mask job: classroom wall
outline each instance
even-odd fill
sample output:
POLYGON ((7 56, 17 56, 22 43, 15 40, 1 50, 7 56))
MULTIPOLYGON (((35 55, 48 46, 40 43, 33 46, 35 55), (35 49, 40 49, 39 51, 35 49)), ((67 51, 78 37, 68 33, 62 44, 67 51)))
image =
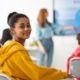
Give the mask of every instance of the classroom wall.
POLYGON ((53 8, 52 6, 53 2, 52 4, 53 0, 7 0, 9 1, 5 0, 0 0, 0 37, 2 34, 2 30, 6 28, 7 26, 8 28, 7 21, 7 17, 10 12, 16 11, 22 13, 23 13, 29 16, 32 28, 34 29, 34 27, 36 23, 37 15, 38 13, 41 8, 47 8, 49 12, 49 17, 48 18, 51 23, 53 18, 52 16, 53 12, 52 14, 53 8))
MULTIPOLYGON (((53 50, 54 48, 53 59, 51 67, 54 67, 59 69, 67 71, 66 70, 67 60, 70 55, 74 52, 78 45, 77 44, 76 35, 74 36, 53 36, 54 47, 53 50)), ((28 47, 29 43, 26 42, 29 40, 26 40, 25 46, 26 48, 29 52, 29 54, 36 58, 38 58, 35 56, 39 53, 39 49, 35 47, 28 47)), ((29 39, 30 43, 32 40, 30 41, 29 39)))
POLYGON ((66 65, 67 63, 66 62, 68 57, 73 53, 77 46, 77 43, 76 36, 55 36, 53 37, 54 45, 54 52, 53 59, 52 68, 54 65, 54 67, 64 70, 66 70, 66 65))

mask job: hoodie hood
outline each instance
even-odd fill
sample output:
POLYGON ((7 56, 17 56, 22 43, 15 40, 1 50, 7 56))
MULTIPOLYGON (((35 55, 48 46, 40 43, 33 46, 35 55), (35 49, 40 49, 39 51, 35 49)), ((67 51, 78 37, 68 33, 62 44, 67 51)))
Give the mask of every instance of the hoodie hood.
POLYGON ((20 51, 24 50, 22 51, 27 50, 22 46, 24 45, 22 45, 16 41, 7 41, 0 49, 0 66, 2 66, 5 61, 11 57, 9 56, 12 56, 16 51, 20 51))

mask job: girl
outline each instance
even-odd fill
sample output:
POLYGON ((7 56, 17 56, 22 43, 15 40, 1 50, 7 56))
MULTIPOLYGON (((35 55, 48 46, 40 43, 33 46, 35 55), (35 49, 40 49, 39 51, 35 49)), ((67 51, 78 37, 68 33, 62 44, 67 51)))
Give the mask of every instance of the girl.
POLYGON ((38 23, 35 29, 36 34, 34 35, 36 35, 35 38, 37 42, 40 49, 40 52, 42 53, 38 53, 38 64, 42 65, 48 65, 46 66, 50 67, 52 62, 53 56, 53 39, 52 41, 53 32, 51 23, 47 20, 48 14, 48 13, 47 9, 43 8, 42 8, 39 13, 37 23, 38 21, 38 23), (47 55, 46 62, 45 60, 45 56, 47 55), (46 63, 47 64, 45 64, 45 63, 46 63))
POLYGON ((39 67, 35 64, 34 64, 30 58, 30 57, 27 50, 24 48, 24 44, 25 40, 29 38, 31 31, 31 27, 29 19, 26 15, 18 13, 13 14, 15 13, 13 12, 14 13, 10 13, 8 17, 8 24, 9 24, 12 36, 12 40, 8 41, 1 47, 0 52, 0 72, 3 73, 4 73, 11 77, 11 80, 58 80, 69 77, 69 75, 64 72, 62 72, 56 69, 52 68, 53 69, 47 68, 39 67))

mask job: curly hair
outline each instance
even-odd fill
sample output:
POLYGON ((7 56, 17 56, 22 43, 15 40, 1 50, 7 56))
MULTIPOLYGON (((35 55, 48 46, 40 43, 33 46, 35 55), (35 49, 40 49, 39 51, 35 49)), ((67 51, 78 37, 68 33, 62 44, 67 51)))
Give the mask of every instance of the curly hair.
POLYGON ((80 46, 80 33, 78 33, 77 36, 78 43, 80 46))

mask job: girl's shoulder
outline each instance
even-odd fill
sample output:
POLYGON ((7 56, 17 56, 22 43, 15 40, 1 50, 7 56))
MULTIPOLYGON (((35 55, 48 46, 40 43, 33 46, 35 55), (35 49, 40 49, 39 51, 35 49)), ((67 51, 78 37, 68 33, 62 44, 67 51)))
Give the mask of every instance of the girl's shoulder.
POLYGON ((13 47, 17 47, 17 46, 21 47, 22 46, 19 42, 11 40, 7 40, 9 41, 6 41, 4 45, 1 47, 5 48, 9 48, 8 47, 10 48, 13 47))

